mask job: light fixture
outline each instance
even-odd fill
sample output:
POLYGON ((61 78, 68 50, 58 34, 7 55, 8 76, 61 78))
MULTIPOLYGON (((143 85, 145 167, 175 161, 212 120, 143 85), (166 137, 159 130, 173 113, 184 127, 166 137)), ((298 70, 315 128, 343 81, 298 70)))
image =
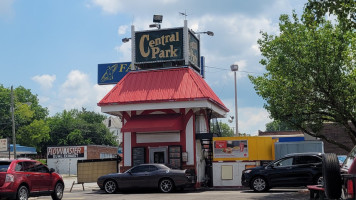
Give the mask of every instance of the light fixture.
POLYGON ((160 24, 151 24, 150 23, 149 28, 155 28, 160 29, 161 28, 160 24))
POLYGON ((210 31, 198 32, 194 32, 196 31, 190 30, 195 34, 200 34, 198 35, 202 34, 206 34, 210 36, 214 36, 214 32, 210 31))
POLYGON ((153 18, 153 22, 156 23, 162 23, 163 17, 163 15, 154 15, 153 18))
POLYGON ((163 15, 153 15, 153 22, 156 24, 150 24, 149 27, 151 28, 155 28, 160 29, 161 27, 160 23, 162 23, 163 17, 163 15))
POLYGON ((129 42, 131 38, 124 38, 123 37, 122 42, 125 43, 129 42))
POLYGON ((230 116, 228 120, 229 123, 232 123, 234 119, 234 116, 230 116))

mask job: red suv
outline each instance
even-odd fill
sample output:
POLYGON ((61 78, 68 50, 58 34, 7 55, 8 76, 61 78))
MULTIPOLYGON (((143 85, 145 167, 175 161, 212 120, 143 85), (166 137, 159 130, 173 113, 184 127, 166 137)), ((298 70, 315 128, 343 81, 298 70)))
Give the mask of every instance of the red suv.
POLYGON ((14 160, 0 160, 0 198, 6 197, 10 199, 27 200, 30 196, 34 196, 51 195, 53 200, 61 200, 63 196, 64 187, 64 183, 62 177, 58 174, 54 172, 54 169, 49 169, 39 161, 27 159, 18 159, 14 160))

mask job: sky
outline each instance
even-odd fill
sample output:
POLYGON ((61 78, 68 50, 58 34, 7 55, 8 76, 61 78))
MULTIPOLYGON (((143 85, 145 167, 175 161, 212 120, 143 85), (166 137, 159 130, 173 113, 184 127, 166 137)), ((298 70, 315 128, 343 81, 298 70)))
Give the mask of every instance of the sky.
POLYGON ((135 26, 135 31, 148 30, 154 14, 163 15, 162 28, 183 27, 185 17, 179 13, 187 13, 188 27, 196 32, 213 31, 215 36, 201 35, 201 55, 205 57, 206 63, 206 81, 221 100, 230 110, 226 118, 218 119, 234 128, 235 122, 229 123, 227 119, 231 116, 235 116, 235 109, 234 74, 230 69, 230 65, 238 64, 237 80, 238 126, 239 132, 256 135, 259 130, 264 131, 266 123, 272 121, 264 107, 265 102, 256 92, 247 75, 259 76, 266 72, 264 67, 259 62, 262 58, 257 41, 261 36, 261 31, 269 34, 278 35, 279 30, 278 26, 280 14, 291 14, 294 9, 300 15, 307 0, 172 0, 37 0, 0 0, 0 84, 8 88, 22 86, 38 96, 41 105, 48 108, 51 116, 64 110, 83 107, 100 113, 100 108, 96 105, 110 90, 114 85, 97 85, 98 64, 117 62, 131 62, 131 43, 122 43, 122 38, 131 37, 131 25, 135 26))

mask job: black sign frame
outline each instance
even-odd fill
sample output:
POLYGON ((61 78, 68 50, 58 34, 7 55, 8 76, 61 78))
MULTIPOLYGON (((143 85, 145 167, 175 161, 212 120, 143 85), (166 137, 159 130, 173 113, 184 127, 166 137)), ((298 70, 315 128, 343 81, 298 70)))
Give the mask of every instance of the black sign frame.
POLYGON ((174 28, 170 29, 161 29, 152 31, 143 31, 135 32, 135 64, 140 64, 161 62, 180 61, 184 60, 184 33, 183 28, 174 28))

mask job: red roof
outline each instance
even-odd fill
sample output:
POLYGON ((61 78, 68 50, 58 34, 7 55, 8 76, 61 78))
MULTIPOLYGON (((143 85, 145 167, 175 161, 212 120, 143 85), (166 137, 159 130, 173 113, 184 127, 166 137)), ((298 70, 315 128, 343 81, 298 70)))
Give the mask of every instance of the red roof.
POLYGON ((214 103, 225 111, 229 111, 226 107, 209 86, 202 77, 190 68, 176 68, 172 69, 168 69, 145 71, 137 71, 129 72, 98 104, 98 106, 102 106, 114 104, 120 105, 138 103, 166 102, 179 101, 185 101, 208 100, 214 103))

